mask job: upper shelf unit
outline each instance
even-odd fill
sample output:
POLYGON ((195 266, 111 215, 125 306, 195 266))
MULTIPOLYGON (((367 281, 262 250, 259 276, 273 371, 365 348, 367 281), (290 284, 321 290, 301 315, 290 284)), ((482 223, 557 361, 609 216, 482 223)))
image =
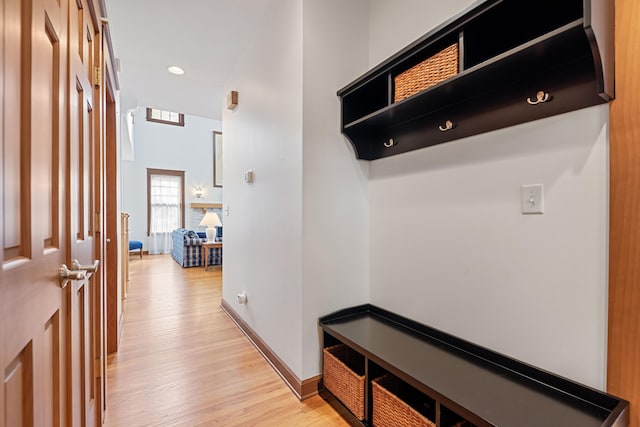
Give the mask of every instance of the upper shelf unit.
POLYGON ((424 36, 338 91, 342 104, 342 132, 352 141, 359 159, 373 160, 537 119, 608 102, 614 98, 614 1, 608 0, 482 0, 424 36), (405 87, 407 80, 418 85, 407 93, 405 87), (438 78, 438 71, 444 71, 444 75, 438 78))

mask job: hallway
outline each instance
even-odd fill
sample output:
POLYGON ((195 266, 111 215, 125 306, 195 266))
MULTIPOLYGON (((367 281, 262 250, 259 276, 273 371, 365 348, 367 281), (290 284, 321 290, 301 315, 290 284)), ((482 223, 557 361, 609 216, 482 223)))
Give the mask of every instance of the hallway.
POLYGON ((107 407, 105 427, 132 426, 347 426, 346 422, 317 395, 301 403, 268 363, 220 308, 221 290, 221 267, 214 267, 205 272, 202 268, 182 268, 168 255, 157 256, 131 257, 129 294, 124 307, 124 329, 119 351, 109 357, 107 376, 107 407))

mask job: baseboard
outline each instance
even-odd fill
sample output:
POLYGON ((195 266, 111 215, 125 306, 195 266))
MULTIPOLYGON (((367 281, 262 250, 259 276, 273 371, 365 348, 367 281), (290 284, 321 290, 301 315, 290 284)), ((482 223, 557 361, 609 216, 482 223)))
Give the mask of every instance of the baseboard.
POLYGON ((296 396, 301 400, 306 399, 318 393, 318 385, 321 379, 321 375, 304 380, 300 380, 291 370, 270 348, 256 333, 233 309, 223 298, 221 302, 221 307, 250 341, 258 350, 285 382, 296 396))
POLYGON ((301 400, 304 400, 308 398, 318 394, 318 387, 323 375, 319 375, 314 377, 303 380, 301 384, 301 400))

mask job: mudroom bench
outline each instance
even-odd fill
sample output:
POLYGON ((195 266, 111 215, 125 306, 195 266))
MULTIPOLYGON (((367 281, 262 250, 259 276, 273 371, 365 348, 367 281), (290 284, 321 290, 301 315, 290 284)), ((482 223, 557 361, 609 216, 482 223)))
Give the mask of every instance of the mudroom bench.
POLYGON ((320 318, 319 323, 323 331, 323 377, 318 391, 352 426, 404 425, 438 427, 483 426, 547 426, 628 426, 628 402, 622 399, 545 371, 377 307, 369 304, 342 310, 320 318))

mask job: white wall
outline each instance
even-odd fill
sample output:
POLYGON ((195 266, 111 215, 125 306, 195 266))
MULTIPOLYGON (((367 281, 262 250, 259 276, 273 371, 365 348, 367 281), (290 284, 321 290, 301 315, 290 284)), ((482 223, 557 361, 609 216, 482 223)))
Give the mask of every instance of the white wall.
POLYGON ((266 19, 263 34, 252 51, 247 52, 227 90, 239 90, 239 104, 235 111, 223 114, 225 187, 224 203, 231 211, 225 222, 225 245, 223 297, 301 380, 319 374, 320 332, 317 326, 318 317, 349 305, 361 304, 368 300, 368 163, 355 161, 351 146, 338 131, 340 106, 336 91, 354 76, 365 71, 368 65, 368 29, 367 0, 278 0, 266 19), (242 174, 249 169, 255 171, 255 183, 245 185, 242 174), (236 295, 244 289, 248 294, 249 304, 238 305, 236 295))
MULTIPOLYGON (((189 204, 193 202, 202 203, 220 203, 222 199, 222 188, 213 188, 213 130, 221 131, 221 121, 194 116, 185 115, 185 127, 150 122, 146 121, 146 107, 139 107, 135 115, 134 136, 134 161, 122 161, 122 211, 130 214, 129 223, 129 236, 131 240, 141 240, 147 249, 147 168, 176 170, 185 171, 185 227, 199 229, 198 223, 192 223, 188 210, 189 204), (202 185, 204 193, 201 198, 195 198, 194 185, 202 185)), ((121 124, 121 132, 127 132, 126 125, 121 124)))
POLYGON ((472 4, 474 0, 449 0, 445 1, 429 0, 401 0, 397 1, 381 0, 370 0, 370 35, 369 60, 371 66, 375 66, 411 43, 424 35, 430 30, 456 14, 467 8, 472 4))
MULTIPOLYGON (((371 303, 559 374, 601 389, 605 388, 608 200, 608 106, 591 108, 371 162, 370 176, 371 260, 371 303), (545 214, 524 217, 520 212, 520 185, 544 183, 545 214)), ((371 64, 378 63, 472 2, 459 1, 371 0, 371 64)))
POLYGON ((224 235, 223 298, 297 375, 301 372, 301 314, 302 150, 302 3, 296 0, 279 0, 273 2, 268 14, 264 17, 261 37, 257 38, 253 48, 243 53, 233 79, 225 87, 225 93, 236 89, 239 94, 238 105, 233 112, 223 108, 223 130, 225 145, 223 164, 225 190, 222 203, 229 209, 229 216, 222 217, 225 224, 224 235), (242 306, 237 303, 236 294, 244 290, 248 293, 248 303, 242 306), (254 170, 255 182, 247 185, 243 179, 245 170, 254 170))
POLYGON ((356 160, 352 146, 340 132, 340 102, 336 92, 359 74, 366 71, 368 60, 368 0, 304 0, 303 5, 303 56, 304 60, 303 83, 303 244, 302 297, 303 369, 302 378, 308 378, 320 373, 320 356, 318 318, 339 309, 368 302, 369 270, 369 197, 368 190, 369 162, 356 160))

